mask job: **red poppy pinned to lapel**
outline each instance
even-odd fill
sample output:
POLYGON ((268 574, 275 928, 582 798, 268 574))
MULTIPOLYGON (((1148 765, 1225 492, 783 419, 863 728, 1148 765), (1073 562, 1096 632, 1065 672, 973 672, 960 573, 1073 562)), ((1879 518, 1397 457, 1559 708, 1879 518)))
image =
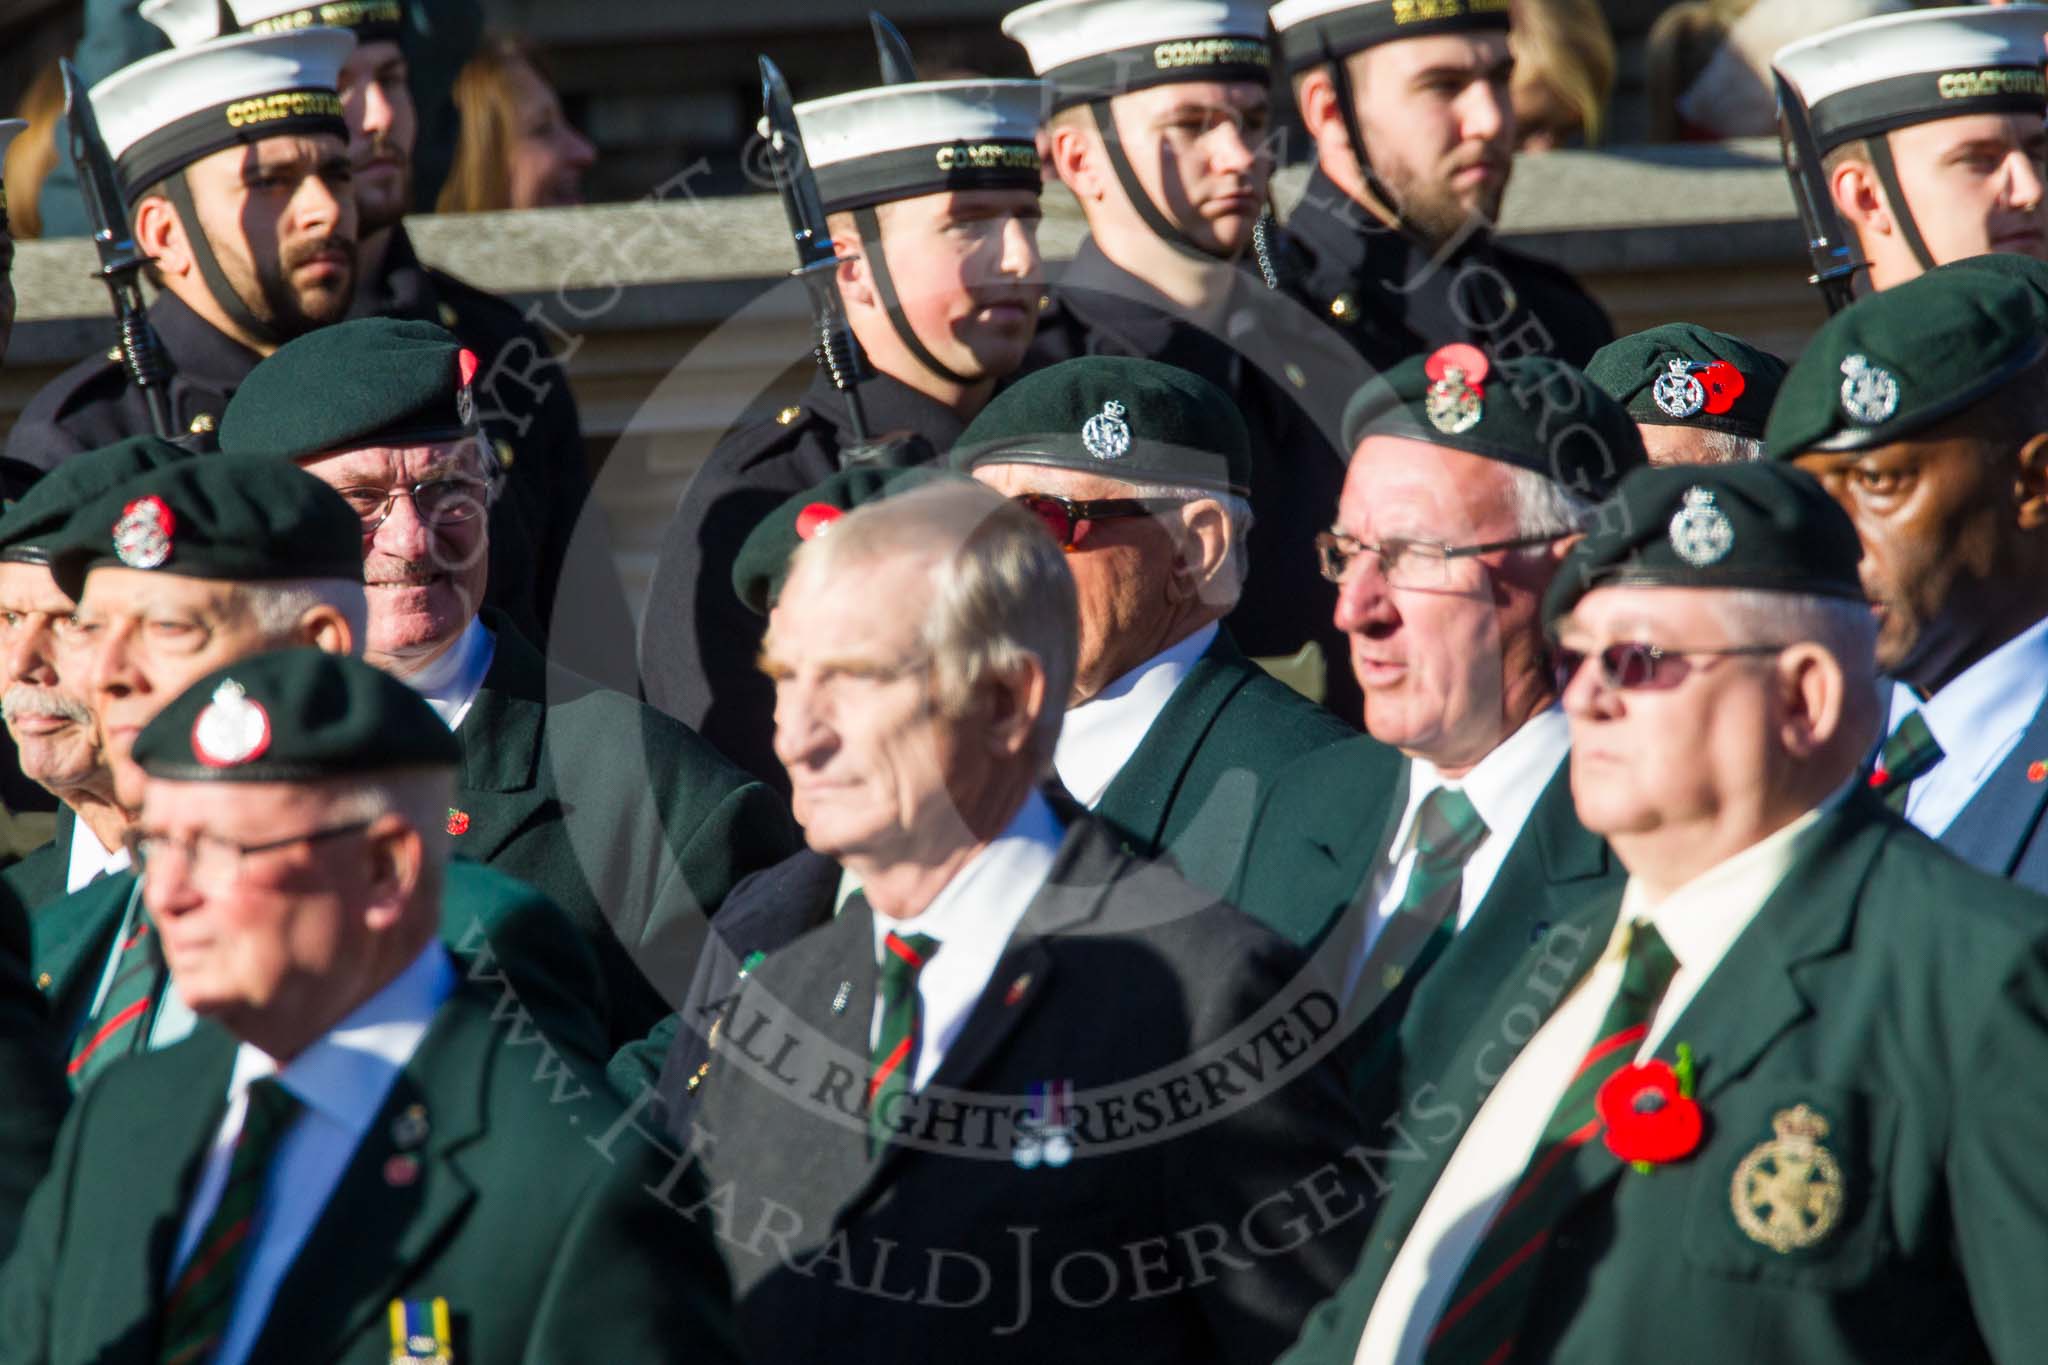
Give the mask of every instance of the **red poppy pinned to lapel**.
POLYGON ((469 814, 457 808, 449 807, 447 813, 446 832, 452 836, 458 836, 464 834, 470 828, 470 818, 469 814))
POLYGON ((1624 1067, 1609 1077, 1596 1094, 1596 1109, 1606 1128, 1604 1144, 1618 1157, 1645 1175, 1657 1166, 1685 1159, 1698 1148, 1704 1128, 1701 1108, 1693 1098, 1691 1049, 1680 1043, 1678 1067, 1656 1060, 1624 1067))
POLYGON ((1015 979, 1010 985, 1005 996, 1005 1005, 1013 1007, 1021 1002, 1030 986, 1032 978, 1031 974, 1026 972, 1015 979))
POLYGON ((2027 777, 2030 783, 2040 783, 2048 779, 2048 760, 2038 759, 2030 764, 2027 770, 2027 777))

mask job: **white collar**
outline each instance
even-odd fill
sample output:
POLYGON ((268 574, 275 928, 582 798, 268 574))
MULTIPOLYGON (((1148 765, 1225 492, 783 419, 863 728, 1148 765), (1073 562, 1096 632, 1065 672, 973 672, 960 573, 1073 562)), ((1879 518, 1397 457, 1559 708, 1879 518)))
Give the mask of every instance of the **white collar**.
POLYGON ((1834 797, 1770 835, 1699 874, 1652 905, 1640 880, 1631 876, 1625 889, 1620 918, 1624 924, 1646 919, 1654 924, 1681 967, 1713 969, 1786 875, 1795 860, 1797 838, 1818 820, 1834 797))
POLYGON ((495 654, 494 636, 478 619, 473 618, 450 648, 402 680, 424 697, 451 730, 458 729, 481 686, 495 654))
POLYGON ((1093 698, 1067 711, 1056 747, 1054 765, 1063 785, 1076 800, 1093 808, 1137 750, 1178 687, 1218 635, 1218 626, 1213 622, 1172 645, 1107 686, 1093 698))
POLYGON ((446 950, 436 940, 403 971, 280 1070, 273 1057, 246 1041, 237 1049, 229 1100, 239 1098, 253 1081, 273 1075, 308 1108, 316 1110, 358 1136, 367 1130, 395 1079, 412 1058, 440 1006, 456 987, 456 972, 446 950))
POLYGON ((1569 724, 1560 707, 1553 705, 1527 720, 1459 780, 1446 779, 1433 764, 1419 757, 1411 761, 1410 788, 1403 837, 1396 845, 1396 856, 1404 848, 1423 798, 1440 786, 1463 791, 1490 832, 1519 831, 1570 748, 1569 724))
POLYGON ((102 873, 113 873, 126 870, 130 864, 130 857, 125 846, 109 850, 103 846, 89 825, 75 817, 67 867, 66 892, 77 892, 102 873))
POLYGON ((2013 738, 2030 724, 2048 694, 2048 618, 2044 618, 1966 669, 1918 707, 1943 754, 1945 763, 1953 762, 1975 782, 1982 779, 1987 769, 2009 751, 2013 738))
POLYGON ((965 938, 1005 943, 1042 885, 1064 838, 1064 830, 1044 797, 1035 787, 1001 833, 962 867, 922 912, 906 919, 892 919, 877 913, 872 916, 874 948, 879 962, 886 934, 926 933, 944 944, 958 945, 965 938))

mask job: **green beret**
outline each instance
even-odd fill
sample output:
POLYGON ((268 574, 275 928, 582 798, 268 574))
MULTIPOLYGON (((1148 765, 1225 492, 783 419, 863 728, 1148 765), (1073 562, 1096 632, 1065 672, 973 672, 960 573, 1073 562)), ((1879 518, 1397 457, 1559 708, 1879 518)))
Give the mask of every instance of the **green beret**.
POLYGON ((1857 567, 1863 551, 1852 521, 1815 478, 1794 466, 1754 461, 1713 465, 1648 467, 1625 477, 1596 530, 1573 547, 1546 595, 1543 607, 1546 622, 1563 617, 1587 593, 1600 586, 1627 585, 1758 590, 1865 600, 1857 567))
POLYGON ((787 578, 790 557, 804 541, 814 538, 848 510, 955 475, 927 466, 891 467, 858 463, 789 498, 759 522, 748 535, 735 560, 731 578, 736 594, 749 609, 765 617, 787 578))
POLYGON ((163 466, 191 458, 195 452, 150 434, 131 438, 71 457, 36 482, 0 516, 0 561, 46 564, 50 561, 49 542, 61 531, 74 513, 135 476, 163 466))
POLYGON ((205 676, 164 707, 134 739, 132 759, 150 776, 178 781, 305 782, 410 769, 457 767, 463 755, 458 740, 427 702, 404 682, 354 658, 302 647, 247 656, 205 676))
POLYGON ((1807 451, 1853 451, 1901 440, 1969 408, 2008 384, 2048 353, 2048 305, 2038 287, 1998 270, 1978 267, 1932 271, 1895 287, 1862 297, 1823 324, 1786 378, 1766 428, 1767 456, 1787 461, 1807 451))
POLYGON ((229 402, 219 427, 219 446, 224 453, 272 456, 298 460, 364 447, 414 445, 455 440, 479 430, 471 385, 480 362, 451 332, 433 323, 372 316, 318 328, 285 344, 251 371, 229 402))
POLYGON ((1345 447, 1353 452, 1367 435, 1403 436, 1541 473, 1567 489, 1596 501, 1605 499, 1625 474, 1648 463, 1640 432, 1623 408, 1575 367, 1550 357, 1534 356, 1494 361, 1476 347, 1460 343, 1406 359, 1367 383, 1351 399, 1342 418, 1345 447))
POLYGON ((157 570, 182 577, 253 582, 309 578, 362 579, 362 523, 350 506, 324 482, 288 463, 264 457, 213 455, 169 465, 135 476, 76 511, 48 543, 52 570, 59 586, 76 599, 91 568, 102 565, 157 570))
POLYGON ((1229 395, 1195 374, 1160 362, 1137 358, 1102 356, 1065 361, 1027 375, 997 395, 961 435, 951 455, 952 468, 967 473, 984 464, 1030 464, 1075 469, 1124 482, 1190 485, 1247 495, 1252 461, 1249 432, 1229 395))
POLYGON ((1689 323, 1670 323, 1622 338, 1598 350, 1586 365, 1586 376, 1623 406, 1637 423, 1708 429, 1761 441, 1764 425, 1787 368, 1783 360, 1736 337, 1689 323))

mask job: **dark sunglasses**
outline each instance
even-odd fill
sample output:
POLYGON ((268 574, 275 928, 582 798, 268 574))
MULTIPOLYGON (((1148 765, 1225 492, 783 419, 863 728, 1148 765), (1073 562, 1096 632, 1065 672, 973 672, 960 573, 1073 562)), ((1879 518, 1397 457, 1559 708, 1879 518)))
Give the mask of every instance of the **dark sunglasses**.
POLYGON ((1558 693, 1564 693, 1589 657, 1597 659, 1603 680, 1609 688, 1624 690, 1673 687, 1685 677, 1684 670, 1666 664, 1695 657, 1772 656, 1789 647, 1780 643, 1703 649, 1668 649, 1642 642, 1620 642, 1606 646, 1593 655, 1556 645, 1551 651, 1558 693))
POLYGON ((1079 546, 1089 522, 1146 517, 1176 509, 1182 505, 1181 500, 1168 498, 1118 499, 1078 501, 1051 494, 1023 493, 1012 499, 1038 518, 1064 550, 1071 552, 1079 546))

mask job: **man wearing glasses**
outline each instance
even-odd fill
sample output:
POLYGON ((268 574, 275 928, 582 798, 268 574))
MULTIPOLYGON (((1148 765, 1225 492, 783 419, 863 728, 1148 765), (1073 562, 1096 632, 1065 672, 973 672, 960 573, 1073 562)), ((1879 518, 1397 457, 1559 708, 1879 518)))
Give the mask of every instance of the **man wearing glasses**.
POLYGON ((1348 633, 1369 735, 1289 765, 1261 811, 1232 897, 1247 910, 1319 954, 1334 979, 1343 981, 1358 1055, 1353 1075, 1370 1123, 1389 1125, 1388 1141, 1400 1141, 1459 1037, 1487 1029, 1505 970, 1583 898, 1612 885, 1620 875, 1600 840, 1579 827, 1563 769, 1568 743, 1538 609, 1570 543, 1620 476, 1647 461, 1638 432, 1624 410, 1571 366, 1542 357, 1490 365, 1478 349, 1456 344, 1403 363, 1355 396, 1345 418, 1353 456, 1335 526, 1319 543, 1326 573, 1340 584, 1336 621, 1348 633))
MULTIPOLYGON (((114 798, 131 820, 143 801, 144 774, 131 755, 137 736, 170 700, 211 669, 264 650, 310 645, 338 655, 357 652, 365 629, 360 521, 350 507, 317 480, 278 459, 220 455, 165 464, 124 480, 78 509, 47 542, 52 574, 59 589, 79 605, 58 632, 57 672, 80 680, 112 774, 114 798)), ((195 1018, 176 989, 167 988, 164 960, 141 905, 138 881, 124 868, 36 911, 35 966, 72 1084, 82 1088, 121 1056, 167 1046, 190 1034, 195 1018)), ((451 880, 443 927, 451 942, 476 951, 483 940, 526 1011, 566 1045, 594 1055, 601 1051, 603 1001, 595 967, 577 936, 558 919, 515 911, 545 900, 524 887, 508 895, 506 879, 466 870, 451 880)), ((97 451, 80 460, 118 459, 97 451)))
POLYGON ((2038 1079, 2048 1060, 2048 901, 1968 867, 1889 814, 1857 778, 1884 715, 1855 527, 1812 478, 1779 464, 1645 470, 1625 480, 1613 515, 1569 557, 1543 605, 1558 641, 1573 795, 1584 827, 1606 838, 1628 877, 1560 922, 1568 949, 1524 948, 1507 978, 1544 978, 1520 1028, 1464 1038, 1441 1080, 1444 1139, 1397 1176, 1357 1273, 1308 1323, 1286 1365, 1613 1360, 1618 1342, 1655 1341, 1669 1362, 2033 1359, 2048 1325, 2033 1268, 2048 1250, 2037 1136, 2048 1106, 2038 1079))
POLYGON ((784 803, 677 720, 549 665, 500 612, 483 607, 489 570, 486 467, 471 385, 477 362, 454 335, 432 323, 370 317, 339 324, 288 344, 254 370, 231 404, 221 433, 224 450, 286 457, 338 491, 359 519, 367 609, 364 657, 419 690, 464 745, 464 768, 447 819, 457 853, 539 887, 565 908, 590 942, 604 972, 615 1049, 637 1039, 670 1012, 663 995, 680 1000, 710 915, 739 876, 778 861, 798 846, 784 803), (315 390, 334 396, 314 412, 302 397, 315 390))
POLYGON ((1246 660, 1221 622, 1237 606, 1246 575, 1246 537, 1254 515, 1246 490, 1253 457, 1244 422, 1226 394, 1197 375, 1149 360, 1096 356, 1062 363, 1028 376, 1000 395, 962 435, 953 463, 1036 513, 1064 547, 1080 600, 1080 653, 1054 766, 1068 793, 1120 831, 1139 857, 1170 853, 1188 880, 1219 894, 1227 888, 1258 801, 1287 761, 1353 737, 1353 731, 1246 660))
MULTIPOLYGON (((0 1281, 10 1357, 41 1360, 111 1359, 151 1342, 143 1359, 213 1365, 304 1356, 311 1341, 337 1359, 423 1361, 670 1357, 684 1340, 691 1360, 734 1361, 726 1278, 708 1233, 647 1195, 666 1162, 637 1141, 592 1144, 621 1118, 594 1067, 560 1059, 556 1085, 534 1083, 539 1041, 507 1031, 500 995, 436 940, 452 846, 443 824, 461 748, 431 708, 401 683, 356 660, 300 649, 254 655, 202 673, 135 738, 130 755, 148 776, 134 838, 150 926, 190 1007, 207 1022, 183 1044, 110 1070, 73 1109, 56 1167, 32 1204, 20 1255, 0 1281)), ((558 910, 523 887, 524 914, 546 922, 558 910)))

